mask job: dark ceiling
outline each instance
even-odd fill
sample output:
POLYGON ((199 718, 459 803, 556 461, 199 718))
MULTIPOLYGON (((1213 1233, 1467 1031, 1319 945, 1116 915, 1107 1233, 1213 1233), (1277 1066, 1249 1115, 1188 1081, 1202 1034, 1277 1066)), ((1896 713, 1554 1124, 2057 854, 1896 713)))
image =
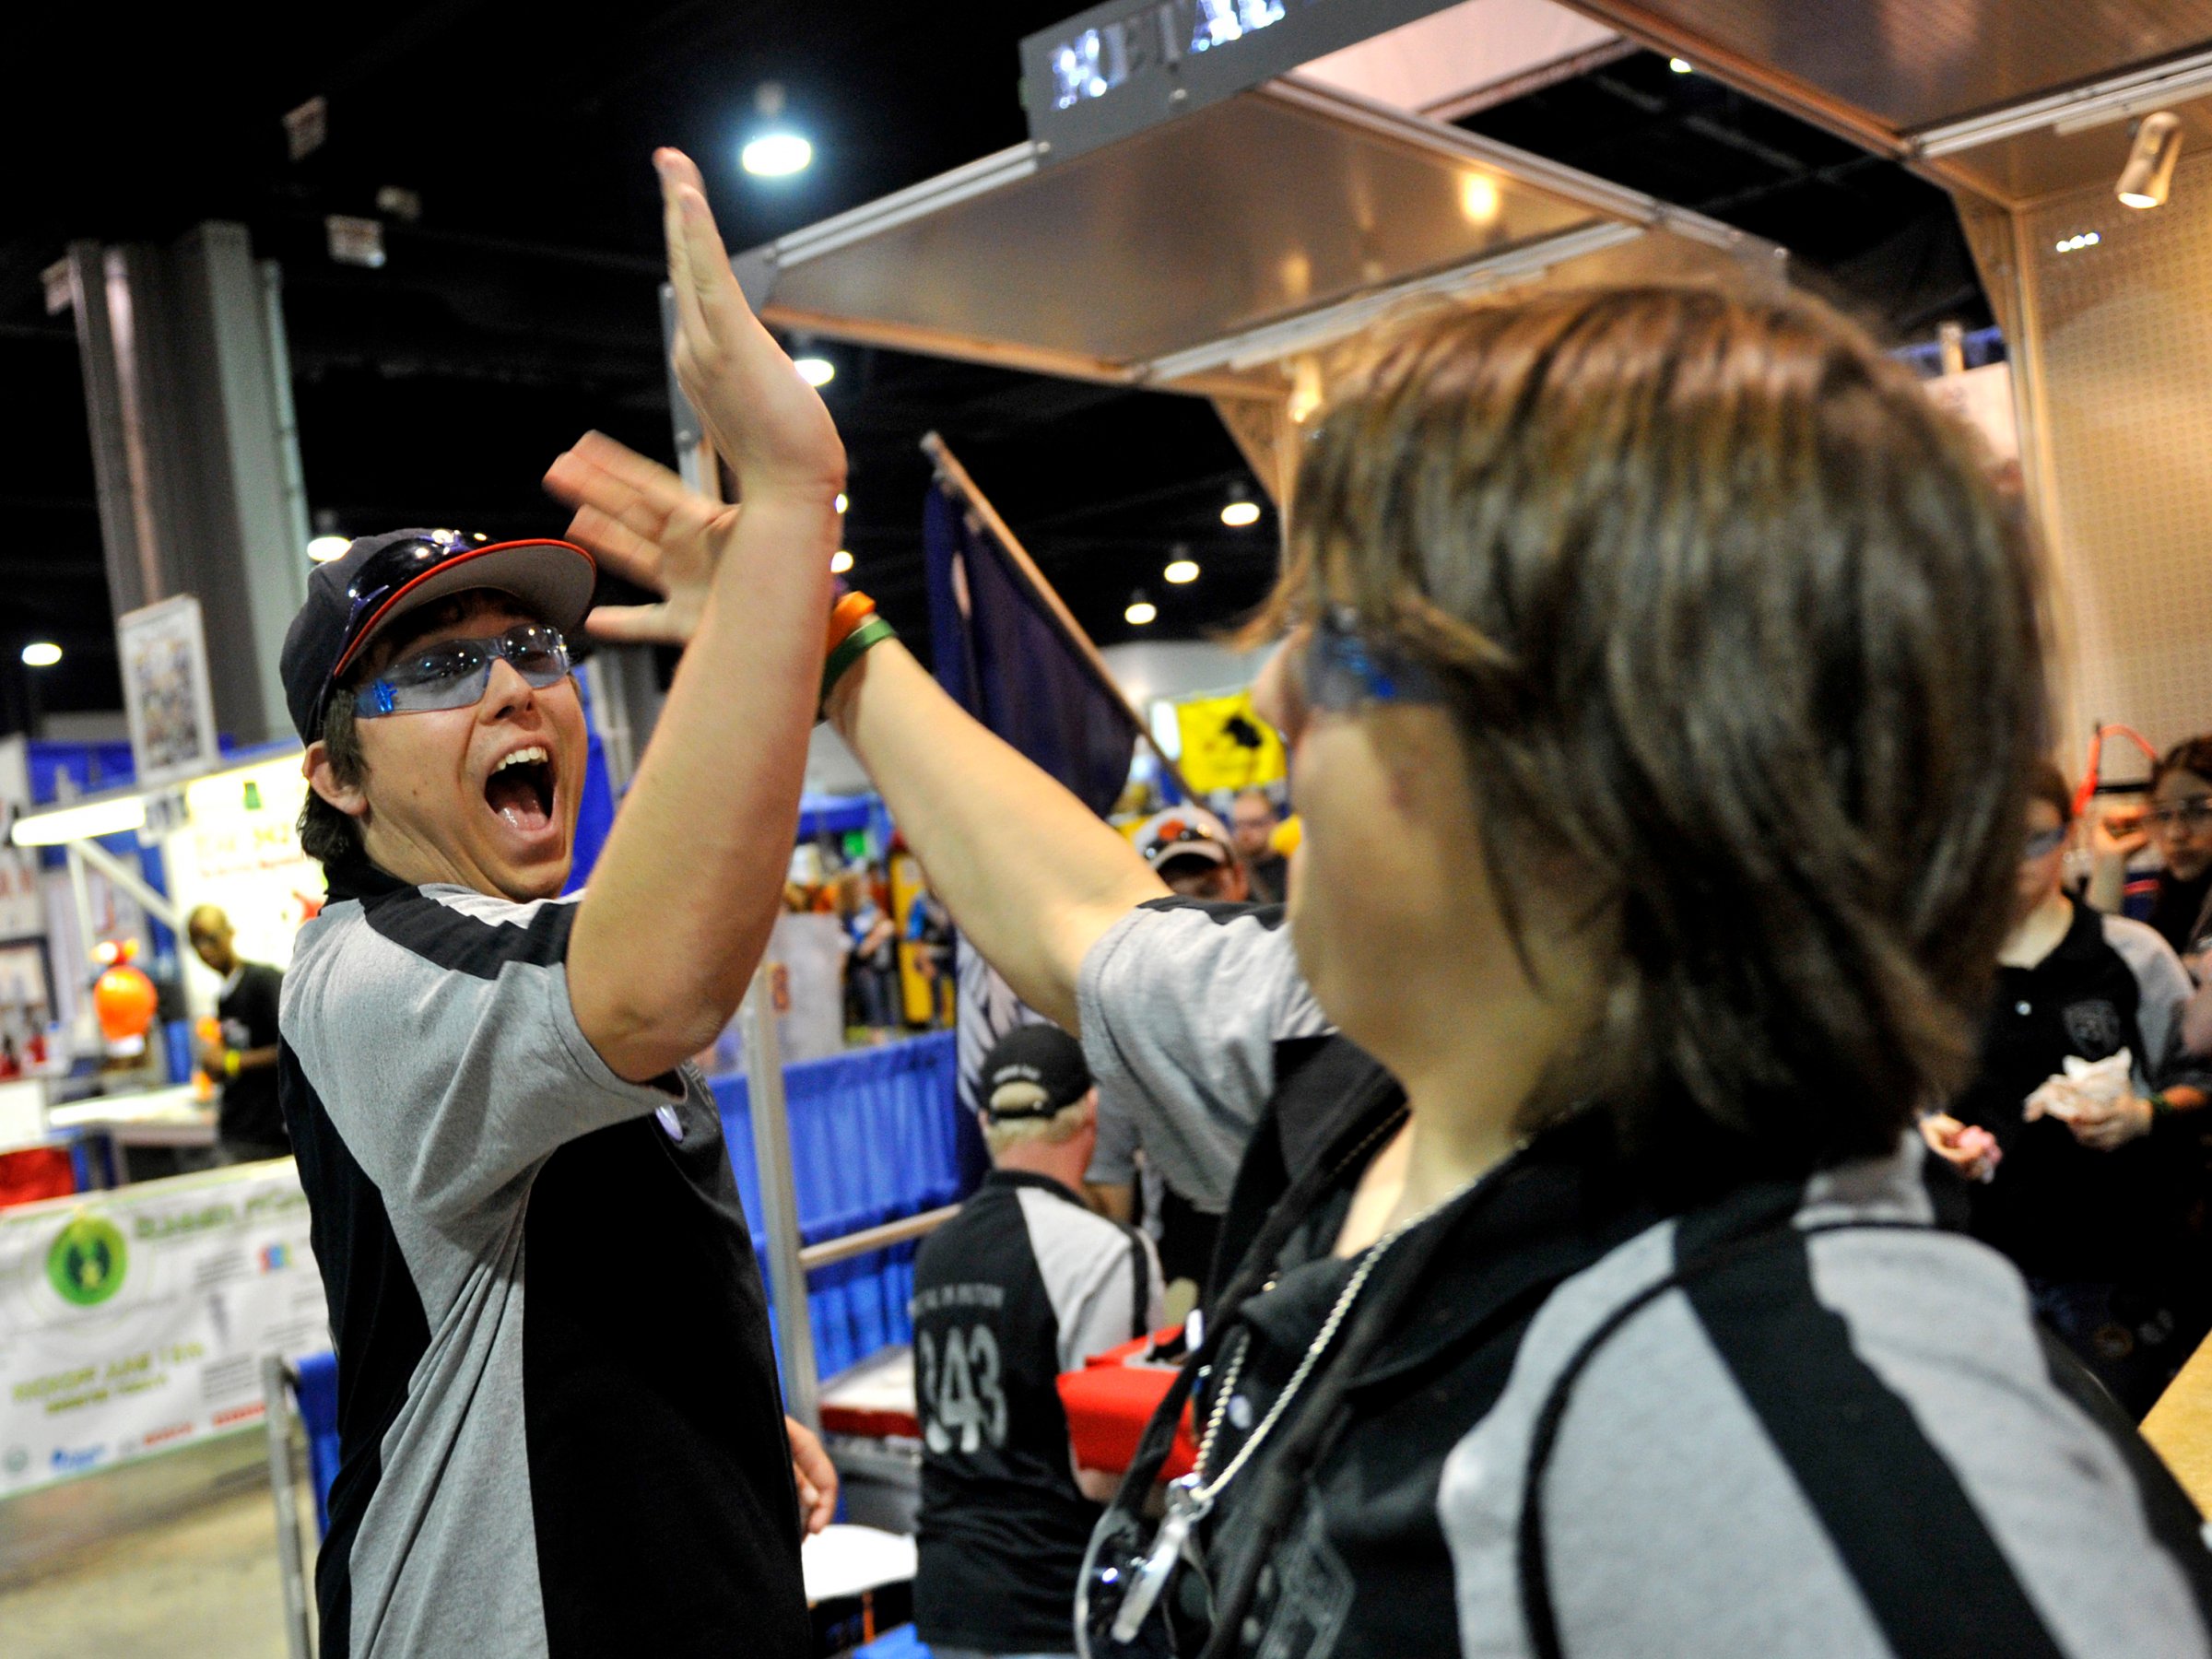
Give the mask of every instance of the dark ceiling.
MULTIPOLYGON (((0 449, 0 502, 17 534, 0 558, 0 731, 23 729, 29 681, 47 710, 113 708, 119 700, 77 354, 69 317, 46 315, 39 276, 73 238, 166 242, 206 218, 246 222, 259 254, 281 261, 305 481, 317 521, 349 534, 404 524, 451 523, 499 535, 559 528, 536 483, 550 456, 590 426, 665 458, 669 434, 656 307, 660 237, 650 149, 674 142, 700 159, 730 246, 747 247, 1020 140, 1016 42, 1073 9, 1072 0, 935 7, 641 1, 570 16, 477 0, 357 10, 288 9, 258 32, 245 22, 112 23, 113 41, 28 42, 15 62, 80 65, 11 97, 6 215, 0 217, 0 366, 11 440, 0 449), (757 86, 780 81, 818 159, 794 181, 754 181, 734 163, 757 86), (394 185, 420 196, 419 220, 387 219, 388 264, 375 271, 332 264, 324 246, 324 214, 377 215, 377 193, 394 185), (328 143, 300 163, 288 159, 282 114, 317 94, 328 99, 328 143), (63 643, 64 664, 32 676, 17 653, 33 637, 63 643)), ((1120 613, 1140 585, 1161 606, 1152 634, 1189 637, 1230 622, 1262 595, 1273 567, 1276 523, 1226 530, 1218 509, 1246 469, 1207 405, 867 350, 830 348, 840 372, 825 394, 849 444, 855 576, 911 635, 921 633, 919 436, 942 432, 1101 643, 1134 634, 1120 613), (1158 571, 1181 542, 1206 571, 1190 588, 1162 588, 1158 571)), ((1642 53, 1466 119, 1468 127, 1748 229, 1794 250, 1799 274, 1894 340, 1924 337, 1942 318, 1988 319, 1947 200, 1924 181, 1710 80, 1642 53)))

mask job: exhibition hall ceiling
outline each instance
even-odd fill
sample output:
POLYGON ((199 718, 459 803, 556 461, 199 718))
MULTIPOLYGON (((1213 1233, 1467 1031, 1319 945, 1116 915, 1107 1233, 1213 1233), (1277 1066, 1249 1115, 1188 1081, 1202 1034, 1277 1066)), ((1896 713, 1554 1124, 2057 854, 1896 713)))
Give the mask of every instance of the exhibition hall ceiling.
MULTIPOLYGON (((307 493, 319 523, 347 534, 406 524, 454 524, 500 535, 560 527, 536 480, 553 453, 592 426, 665 457, 670 440, 658 322, 659 224, 649 150, 676 142, 700 159, 732 249, 758 245, 1022 140, 1016 42, 1076 8, 1066 1, 973 0, 959 7, 820 6, 697 0, 594 9, 587 26, 477 0, 359 10, 270 12, 270 25, 133 22, 96 48, 79 31, 17 58, 51 64, 4 115, 11 171, 0 229, 0 382, 9 392, 0 501, 15 532, 0 553, 0 730, 20 728, 25 702, 17 634, 59 640, 66 655, 39 684, 46 709, 113 707, 117 698, 92 473, 72 320, 47 312, 41 275, 73 240, 167 242, 206 218, 246 223, 260 255, 280 262, 307 493), (769 81, 816 147, 813 167, 785 181, 747 177, 735 159, 769 81), (385 263, 373 269, 333 262, 324 227, 330 214, 380 219, 385 263), (326 100, 327 139, 300 160, 289 157, 284 115, 317 96, 326 100)), ((851 453, 853 573, 904 629, 921 632, 921 434, 940 430, 1102 643, 1133 635, 1121 613, 1139 586, 1160 608, 1152 633, 1188 638, 1231 623, 1263 595, 1274 565, 1277 521, 1224 527, 1219 507, 1251 475, 1205 401, 828 344, 838 375, 825 390, 851 453), (1203 568, 1197 583, 1165 588, 1159 572, 1180 543, 1203 568)), ((1893 338, 1924 338, 1946 317, 1980 324, 1988 315, 1946 198, 1924 179, 1710 78, 1640 51, 1462 118, 1465 128, 1698 211, 1792 249, 1797 275, 1893 338)))

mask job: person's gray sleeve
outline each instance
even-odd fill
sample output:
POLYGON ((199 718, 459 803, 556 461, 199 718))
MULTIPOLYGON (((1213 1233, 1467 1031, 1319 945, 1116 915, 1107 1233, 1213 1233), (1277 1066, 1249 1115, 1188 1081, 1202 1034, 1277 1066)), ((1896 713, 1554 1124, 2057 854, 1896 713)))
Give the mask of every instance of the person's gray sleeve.
MULTIPOLYGON (((1700 1301, 1677 1289, 1622 1324, 1574 1382, 1538 1490, 1551 1590, 1564 1653, 1885 1656, 1904 1651, 1881 1611, 1936 1597, 1958 1606, 1962 1627, 2003 1630, 2023 1605, 2063 1654, 2205 1655, 2208 1649, 2184 1564, 2152 1525, 2141 1480, 2114 1435, 2059 1388, 2036 1335, 2024 1285, 2003 1259, 1961 1238, 1906 1229, 1831 1233, 1797 1259, 1820 1305, 1811 1340, 1774 1329, 1771 1299, 1700 1301), (1843 1394, 1865 1403, 1783 1449, 1765 1411, 1808 1408, 1843 1394), (1925 1506, 1942 1501, 1983 1535, 1924 1546, 1925 1506), (1851 1461, 1838 1466, 1813 1449, 1838 1435, 1851 1442, 1851 1461), (1907 1504, 1897 1497, 1907 1469, 1930 1484, 1907 1504), (1970 1541, 1991 1571, 1959 1572, 1970 1541)), ((1559 1367, 1622 1297, 1626 1277, 1594 1296, 1565 1287, 1529 1328, 1505 1396, 1448 1459, 1437 1503, 1454 1567, 1464 1653, 1518 1654, 1527 1652, 1518 1547, 1526 1457, 1559 1367)), ((1675 1265, 1652 1239, 1615 1253, 1644 1283, 1675 1265)))
POLYGON ((1092 1185, 1133 1185, 1136 1179, 1136 1155, 1140 1140, 1135 1118, 1118 1094, 1102 1089, 1099 1093, 1097 1108, 1097 1137, 1092 1157, 1084 1177, 1092 1185))
POLYGON ((2212 1082, 2212 1062, 2188 1052, 2184 1039, 2184 1015, 2194 993, 2185 968, 2164 937, 2146 924, 2108 915, 2100 919, 2105 941, 2128 967, 2138 987, 2137 1023, 2145 1052, 2137 1056, 2136 1081, 2140 1088, 2159 1088, 2181 1086, 2204 1087, 2212 1082))
POLYGON ((1275 1084, 1275 1046, 1287 1039, 1326 1034, 1332 1027, 1302 979, 1288 926, 1278 910, 1168 900, 1141 906, 1107 931, 1087 954, 1078 977, 1078 1006, 1084 1051, 1101 1094, 1121 1093, 1138 1113, 1143 1142, 1176 1190, 1201 1206, 1217 1212, 1226 1201, 1238 1161, 1275 1084))
POLYGON ((612 1124, 650 1113, 671 1097, 656 1088, 626 1082, 609 1069, 580 1030, 570 1002, 564 960, 574 903, 545 900, 523 905, 455 890, 390 898, 367 910, 347 903, 305 930, 282 991, 282 1034, 347 1148, 389 1204, 406 1205, 436 1224, 467 1214, 566 1142, 612 1124))
POLYGON ((1080 1369, 1088 1358, 1157 1327, 1164 1317, 1159 1263, 1150 1240, 1048 1193, 1026 1188, 1018 1194, 1032 1252, 1058 1324, 1058 1368, 1064 1372, 1080 1369), (1141 1310, 1135 1301, 1137 1273, 1132 1253, 1142 1253, 1147 1301, 1141 1310))

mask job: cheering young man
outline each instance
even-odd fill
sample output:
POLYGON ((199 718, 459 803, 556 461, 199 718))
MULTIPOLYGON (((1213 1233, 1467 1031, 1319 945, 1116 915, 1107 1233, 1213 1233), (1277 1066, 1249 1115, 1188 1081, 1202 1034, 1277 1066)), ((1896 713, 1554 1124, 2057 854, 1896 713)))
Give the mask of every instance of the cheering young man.
POLYGON ((702 203, 668 191, 666 220, 682 376, 700 359, 744 365, 744 423, 712 433, 743 488, 744 513, 690 505, 663 525, 673 577, 685 574, 686 651, 652 743, 583 898, 564 900, 586 745, 563 634, 585 619, 594 567, 580 547, 415 530, 365 538, 316 572, 283 649, 283 676, 312 786, 301 838, 329 873, 330 902, 301 932, 282 999, 280 1077, 338 1349, 342 1461, 317 1573, 324 1659, 388 1655, 805 1654, 812 1650, 799 1564, 802 1502, 818 1527, 833 1506, 834 1478, 813 1439, 782 1418, 763 1293, 712 1101, 687 1059, 713 1040, 738 1004, 777 913, 818 689, 844 455, 822 405, 743 305, 702 203))

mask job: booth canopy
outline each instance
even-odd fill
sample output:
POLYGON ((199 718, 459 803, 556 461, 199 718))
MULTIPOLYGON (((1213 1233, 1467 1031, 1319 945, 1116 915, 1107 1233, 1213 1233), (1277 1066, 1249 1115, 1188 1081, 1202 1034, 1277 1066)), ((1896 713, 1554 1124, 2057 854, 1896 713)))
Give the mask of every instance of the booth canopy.
POLYGON ((1064 161, 1032 140, 747 253, 735 263, 748 296, 770 323, 786 329, 1040 371, 1241 398, 1286 400, 1297 382, 1288 361, 1350 334, 1383 307, 1418 291, 1462 291, 1565 270, 1596 259, 1672 270, 1749 262, 1771 270, 1777 251, 1719 224, 1461 130, 1292 76, 1064 161))
POLYGON ((2153 109, 2172 109, 2184 122, 2184 148, 2212 145, 2212 113, 2201 100, 2212 85, 2212 0, 1576 0, 1574 9, 1883 151, 1919 163, 1946 182, 2012 207, 2117 176, 2128 149, 2129 118, 2153 109))

